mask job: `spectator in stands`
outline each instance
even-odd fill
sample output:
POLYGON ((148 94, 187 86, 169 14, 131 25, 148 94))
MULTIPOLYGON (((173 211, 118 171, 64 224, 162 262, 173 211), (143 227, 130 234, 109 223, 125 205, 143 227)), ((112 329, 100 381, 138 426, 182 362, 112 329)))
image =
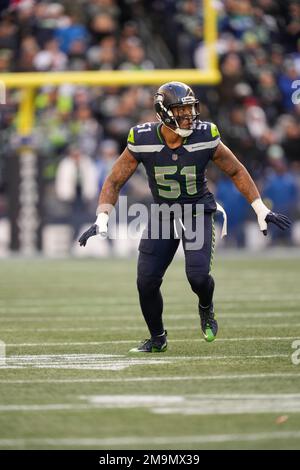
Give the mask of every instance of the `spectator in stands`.
POLYGON ((115 140, 109 139, 105 139, 107 140, 102 141, 99 147, 97 156, 96 163, 98 174, 98 190, 100 192, 105 179, 109 173, 116 159, 119 155, 119 148, 118 144, 115 140))
POLYGON ((108 36, 102 39, 99 44, 92 47, 88 50, 88 62, 90 70, 113 70, 117 67, 119 59, 119 55, 116 38, 113 36, 108 36))
MULTIPOLYGON (((263 196, 271 201, 271 208, 274 212, 284 210, 287 215, 293 220, 294 216, 297 204, 298 191, 296 178, 288 169, 286 161, 284 157, 284 152, 283 148, 277 145, 273 145, 269 149, 267 153, 271 167, 271 170, 265 181, 263 196)), ((291 228, 284 233, 279 230, 273 230, 273 226, 271 232, 273 241, 285 240, 290 243, 291 241, 291 228)))
POLYGON ((216 198, 221 204, 227 213, 228 221, 228 229, 230 236, 225 241, 226 245, 239 248, 245 247, 245 229, 244 224, 247 218, 249 208, 245 199, 233 184, 231 180, 222 176, 217 183, 216 190, 216 198))
POLYGON ((277 117, 282 111, 282 103, 280 91, 278 87, 276 82, 276 78, 270 69, 261 69, 259 75, 257 88, 256 90, 259 97, 259 101, 266 115, 268 122, 273 125, 275 122, 277 117))
POLYGON ((290 116, 283 124, 284 136, 283 135, 282 145, 287 161, 293 164, 296 163, 299 171, 300 167, 300 127, 299 120, 297 121, 294 117, 290 116))
POLYGON ((62 159, 57 168, 55 183, 56 193, 59 200, 65 203, 68 207, 68 218, 67 222, 71 224, 73 228, 73 239, 76 239, 82 225, 88 222, 95 208, 96 199, 98 194, 98 186, 97 169, 95 163, 89 156, 85 155, 75 146, 70 146, 68 154, 62 159))
POLYGON ((102 136, 102 128, 93 116, 92 113, 91 106, 87 105, 81 104, 75 111, 74 119, 72 123, 72 129, 73 141, 75 138, 79 147, 83 153, 88 155, 93 158, 94 158, 100 140, 102 136))
POLYGON ((54 36, 57 40, 61 51, 68 55, 73 51, 74 43, 81 42, 85 45, 88 40, 88 33, 86 28, 84 25, 80 24, 76 15, 72 15, 68 17, 65 17, 64 22, 58 23, 57 28, 54 33, 54 36))
POLYGON ((64 71, 67 67, 68 59, 66 55, 59 50, 59 45, 57 40, 53 39, 47 42, 44 49, 37 53, 33 62, 34 66, 37 71, 64 71))
POLYGON ((149 70, 154 68, 154 64, 150 60, 146 58, 145 50, 141 42, 138 38, 130 38, 125 40, 124 41, 123 50, 124 50, 126 57, 124 61, 120 64, 118 68, 122 70, 149 70))

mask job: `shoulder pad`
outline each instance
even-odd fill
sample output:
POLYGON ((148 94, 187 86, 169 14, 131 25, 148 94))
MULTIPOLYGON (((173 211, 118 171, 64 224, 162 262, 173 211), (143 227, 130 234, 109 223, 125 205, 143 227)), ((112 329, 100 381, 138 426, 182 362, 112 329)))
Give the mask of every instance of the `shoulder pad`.
POLYGON ((140 144, 141 142, 145 143, 154 141, 153 140, 153 136, 155 140, 156 138, 156 128, 158 123, 150 122, 145 122, 147 123, 137 125, 131 128, 128 135, 127 142, 134 145, 140 144))
POLYGON ((159 135, 157 131, 158 122, 148 122, 143 124, 132 127, 129 132, 127 142, 127 146, 131 153, 135 154, 140 153, 151 153, 156 151, 160 151, 164 147, 164 143, 159 140, 159 135))
POLYGON ((217 127, 214 123, 208 122, 200 122, 196 124, 196 130, 195 128, 197 138, 199 138, 203 141, 218 141, 220 140, 220 136, 219 131, 217 127))

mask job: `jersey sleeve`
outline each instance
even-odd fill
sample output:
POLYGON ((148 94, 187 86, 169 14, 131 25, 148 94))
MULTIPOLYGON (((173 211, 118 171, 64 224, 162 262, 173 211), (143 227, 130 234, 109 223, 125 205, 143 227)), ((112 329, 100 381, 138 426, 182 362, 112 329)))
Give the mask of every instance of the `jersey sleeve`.
POLYGON ((141 162, 141 155, 138 144, 137 139, 137 132, 136 127, 132 127, 129 132, 127 139, 127 147, 130 152, 135 159, 139 162, 141 162))

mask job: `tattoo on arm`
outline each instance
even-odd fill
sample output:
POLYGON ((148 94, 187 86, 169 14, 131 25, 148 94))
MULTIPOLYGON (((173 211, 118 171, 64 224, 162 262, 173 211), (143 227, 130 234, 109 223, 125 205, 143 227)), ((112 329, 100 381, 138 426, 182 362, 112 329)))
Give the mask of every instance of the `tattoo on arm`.
POLYGON ((213 159, 214 163, 226 174, 231 177, 232 180, 239 191, 243 194, 250 204, 256 199, 261 197, 260 196, 259 192, 253 180, 247 170, 244 166, 235 156, 228 147, 221 142, 218 146, 214 154, 213 159))
POLYGON ((99 198, 99 204, 97 212, 105 212, 110 213, 111 209, 116 203, 118 199, 119 193, 122 187, 127 181, 130 177, 135 171, 138 165, 137 161, 131 154, 127 148, 126 148, 120 156, 114 165, 110 173, 105 180, 99 198))

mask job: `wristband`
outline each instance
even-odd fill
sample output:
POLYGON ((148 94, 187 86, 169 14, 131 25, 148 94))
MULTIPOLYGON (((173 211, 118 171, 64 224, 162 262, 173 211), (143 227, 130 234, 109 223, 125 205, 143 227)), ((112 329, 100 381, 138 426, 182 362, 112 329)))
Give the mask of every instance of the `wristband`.
POLYGON ((263 202, 261 198, 258 198, 254 200, 251 205, 253 209, 256 213, 258 217, 265 217, 270 211, 270 210, 263 202))
POLYGON ((102 212, 98 214, 95 224, 98 226, 98 230, 100 235, 106 235, 107 233, 108 228, 107 226, 109 218, 108 214, 104 212, 102 212))
POLYGON ((267 215, 270 211, 260 198, 258 198, 253 201, 251 205, 254 210, 256 213, 258 221, 259 226, 261 231, 267 230, 267 224, 265 220, 265 219, 267 215))

